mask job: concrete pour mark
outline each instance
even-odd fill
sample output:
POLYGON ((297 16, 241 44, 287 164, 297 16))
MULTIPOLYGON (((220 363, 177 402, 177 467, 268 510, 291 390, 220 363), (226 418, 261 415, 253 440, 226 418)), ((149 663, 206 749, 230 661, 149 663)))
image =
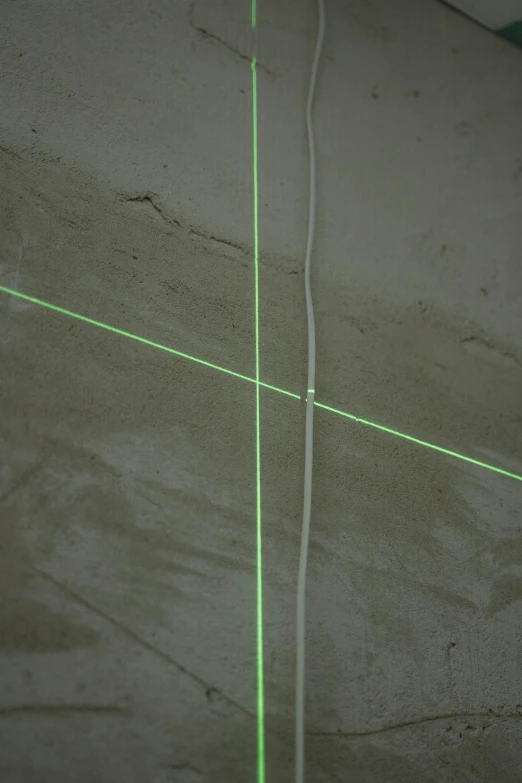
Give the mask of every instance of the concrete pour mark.
POLYGON ((444 715, 434 716, 429 716, 410 721, 390 725, 377 729, 365 731, 353 732, 307 732, 307 736, 315 737, 334 738, 336 737, 345 739, 373 736, 389 732, 429 723, 450 721, 449 720, 474 718, 489 719, 522 720, 522 705, 516 705, 521 711, 507 714, 496 713, 491 709, 487 712, 473 713, 449 713, 444 715))
POLYGON ((178 662, 170 655, 155 647, 119 621, 112 617, 80 595, 46 572, 33 565, 32 570, 39 576, 52 584, 74 601, 78 603, 107 622, 129 638, 161 659, 176 668, 205 690, 205 696, 210 691, 220 694, 222 699, 250 718, 254 718, 253 713, 215 687, 210 684, 178 662))
POLYGON ((26 704, 24 705, 16 705, 5 707, 0 707, 0 717, 24 715, 22 716, 47 717, 67 717, 73 714, 91 714, 99 716, 103 715, 112 716, 128 716, 132 715, 131 709, 115 705, 94 705, 84 704, 50 705, 26 704))
MULTIPOLYGON (((215 702, 221 702, 224 708, 226 703, 254 720, 254 714, 250 712, 218 689, 211 685, 179 663, 166 653, 158 649, 127 627, 95 606, 86 599, 47 573, 32 565, 32 570, 42 578, 48 581, 73 600, 86 608, 107 622, 129 638, 167 663, 174 666, 204 689, 206 701, 214 703, 214 707, 220 706, 215 702)), ((495 710, 490 709, 486 712, 475 712, 451 713, 434 716, 429 716, 386 726, 374 730, 351 732, 307 732, 307 736, 321 738, 337 738, 341 739, 360 738, 382 734, 424 724, 439 722, 447 722, 453 720, 467 720, 475 718, 491 721, 486 728, 496 720, 522 720, 522 704, 517 704, 515 708, 516 712, 503 713, 501 706, 495 710)), ((228 710, 219 709, 212 710, 228 718, 228 710)), ((92 711, 99 709, 99 705, 84 705, 92 711)), ((102 705, 102 709, 107 711, 113 708, 109 705, 102 705)), ((31 705, 25 705, 23 709, 32 710, 31 705)), ((78 705, 69 707, 78 709, 78 705)), ((119 711, 124 709, 116 706, 119 711)), ((49 710, 55 710, 52 705, 49 710)))

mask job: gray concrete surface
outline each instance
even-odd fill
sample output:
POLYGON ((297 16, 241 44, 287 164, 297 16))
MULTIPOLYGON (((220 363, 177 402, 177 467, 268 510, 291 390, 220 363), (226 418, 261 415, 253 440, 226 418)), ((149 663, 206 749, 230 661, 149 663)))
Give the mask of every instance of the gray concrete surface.
MULTIPOLYGON (((173 783, 256 780, 255 563, 255 389, 250 383, 29 302, 0 293, 0 613, 0 779, 8 783, 173 783)), ((522 201, 520 52, 437 2, 327 1, 328 37, 316 108, 320 205, 314 274, 318 339, 317 400, 522 475, 520 210, 522 201)), ((254 376, 250 25, 249 3, 22 1, 0 7, 0 284, 247 376, 254 376)), ((522 527, 520 482, 317 409, 314 499, 308 594, 308 780, 312 783, 517 783, 522 765, 522 527)), ((315 30, 314 3, 262 1, 258 5, 259 90, 261 373, 264 381, 302 395, 306 384, 306 333, 302 271, 306 227, 307 181, 304 103, 315 30)), ((304 404, 266 388, 261 395, 267 782, 290 781, 293 767, 294 610, 302 491, 304 404)))

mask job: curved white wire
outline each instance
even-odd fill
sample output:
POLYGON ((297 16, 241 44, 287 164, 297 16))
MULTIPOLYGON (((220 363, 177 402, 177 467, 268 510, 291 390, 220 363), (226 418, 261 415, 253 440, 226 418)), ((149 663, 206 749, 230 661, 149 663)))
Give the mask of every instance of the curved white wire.
POLYGON ((295 744, 296 756, 295 779, 296 783, 304 783, 305 691, 305 630, 306 616, 305 609, 306 575, 311 512, 313 451, 313 424, 315 381, 315 324, 310 277, 312 252, 315 229, 316 195, 316 166, 314 140, 312 122, 312 108, 318 69, 325 33, 325 19, 324 0, 317 0, 319 21, 317 40, 311 74, 306 111, 306 120, 309 154, 309 211, 308 230, 305 263, 305 291, 308 326, 308 377, 305 440, 305 464, 303 518, 297 593, 296 634, 296 729, 295 744))

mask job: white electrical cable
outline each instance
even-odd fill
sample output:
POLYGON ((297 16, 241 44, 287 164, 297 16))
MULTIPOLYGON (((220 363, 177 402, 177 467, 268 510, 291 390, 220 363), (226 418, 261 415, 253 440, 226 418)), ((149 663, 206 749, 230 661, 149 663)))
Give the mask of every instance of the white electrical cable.
POLYGON ((304 783, 305 693, 305 634, 306 614, 305 610, 306 576, 311 510, 313 449, 313 425, 315 382, 315 323, 311 287, 311 259, 315 228, 316 196, 316 166, 314 140, 312 122, 312 108, 318 69, 325 34, 325 19, 324 0, 318 0, 318 32, 311 74, 306 111, 306 120, 309 154, 309 210, 308 231, 305 262, 305 291, 308 326, 308 375, 305 442, 305 463, 303 519, 297 593, 296 634, 296 725, 295 748, 296 754, 295 783, 304 783))

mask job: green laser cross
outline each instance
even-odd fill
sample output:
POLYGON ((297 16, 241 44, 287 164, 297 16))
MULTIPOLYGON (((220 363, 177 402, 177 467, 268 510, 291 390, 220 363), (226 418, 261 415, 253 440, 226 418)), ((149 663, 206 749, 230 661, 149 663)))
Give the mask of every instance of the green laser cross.
MULTIPOLYGON (((185 359, 244 381, 277 393, 282 394, 297 400, 303 400, 302 396, 282 388, 257 380, 253 377, 242 374, 191 355, 88 317, 71 311, 13 289, 0 285, 0 292, 95 326, 154 348, 159 349, 177 357, 185 359)), ((520 475, 415 437, 394 429, 319 402, 315 401, 315 406, 352 421, 449 456, 479 467, 522 482, 522 475, 520 475)))
MULTIPOLYGON (((257 59, 254 51, 251 63, 252 81, 253 164, 254 238, 254 300, 255 322, 255 377, 250 377, 115 327, 1 285, 0 292, 17 298, 152 347, 255 385, 256 421, 256 542, 257 548, 256 575, 256 610, 257 704, 257 783, 265 783, 265 752, 263 630, 262 563, 260 415, 260 390, 263 388, 299 400, 303 399, 300 395, 261 381, 260 374, 259 293, 259 242, 258 219, 258 154, 257 131, 257 59)), ((471 464, 522 482, 522 476, 379 424, 316 401, 315 406, 344 418, 471 464)), ((256 0, 251 1, 251 24, 254 37, 256 29, 256 0)))
MULTIPOLYGON (((259 242, 258 219, 258 160, 257 125, 257 59, 254 52, 251 63, 252 81, 253 164, 254 248, 254 306, 255 328, 255 377, 253 378, 134 334, 1 285, 0 292, 20 299, 152 347, 255 385, 256 429, 256 636, 257 682, 257 783, 265 783, 264 669, 263 628, 262 550, 261 487, 260 406, 260 392, 262 388, 300 400, 300 395, 261 381, 260 372, 259 295, 259 242)), ((522 476, 379 424, 316 401, 315 406, 344 418, 471 464, 522 482, 522 476)), ((256 24, 256 0, 252 0, 251 26, 255 36, 256 24)))

